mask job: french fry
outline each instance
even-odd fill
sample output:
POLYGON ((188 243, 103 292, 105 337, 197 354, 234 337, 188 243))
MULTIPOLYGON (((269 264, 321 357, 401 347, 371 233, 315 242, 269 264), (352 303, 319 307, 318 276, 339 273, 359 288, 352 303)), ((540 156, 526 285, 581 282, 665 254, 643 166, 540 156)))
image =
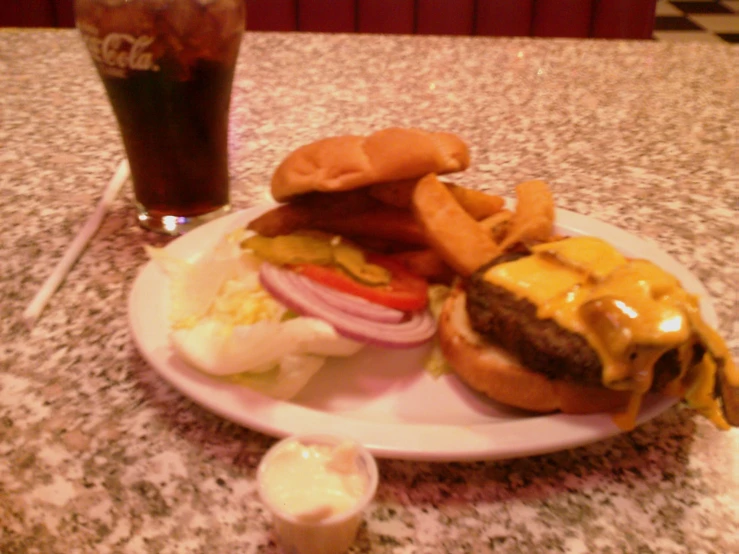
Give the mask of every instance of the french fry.
POLYGON ((504 199, 499 196, 489 194, 482 191, 467 188, 451 183, 445 183, 459 203, 465 210, 469 214, 476 220, 481 220, 499 212, 504 207, 504 199))
POLYGON ((390 257, 398 261, 415 274, 425 278, 431 282, 442 283, 451 283, 454 276, 454 272, 441 258, 432 248, 420 250, 413 250, 391 254, 390 257))
POLYGON ((429 174, 418 182, 414 190, 412 202, 413 212, 426 234, 428 242, 445 262, 461 275, 468 276, 485 263, 495 257, 502 251, 486 230, 465 211, 448 188, 433 174, 429 174))
POLYGON ((516 188, 517 204, 505 237, 500 245, 503 250, 507 249, 519 242, 538 241, 546 241, 553 235, 554 217, 554 202, 552 194, 547 183, 537 180, 520 183, 516 188))

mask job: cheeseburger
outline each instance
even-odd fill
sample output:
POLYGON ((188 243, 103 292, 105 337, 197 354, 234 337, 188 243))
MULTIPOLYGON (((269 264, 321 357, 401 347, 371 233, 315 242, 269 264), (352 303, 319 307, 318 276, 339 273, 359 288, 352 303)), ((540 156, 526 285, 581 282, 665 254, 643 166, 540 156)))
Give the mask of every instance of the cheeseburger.
MULTIPOLYGON (((367 280, 367 260, 372 267, 377 251, 395 256, 414 274, 428 281, 456 282, 439 316, 437 336, 443 355, 463 382, 497 401, 531 411, 577 413, 613 412, 622 428, 633 428, 644 394, 657 392, 682 398, 722 428, 739 424, 739 375, 725 344, 700 316, 697 298, 686 292, 675 278, 648 261, 626 258, 605 241, 587 236, 553 240, 554 202, 546 182, 530 181, 517 185, 515 213, 505 210, 503 198, 437 180, 437 176, 463 171, 470 165, 469 149, 456 134, 390 127, 366 136, 334 136, 307 144, 290 153, 272 174, 271 195, 280 204, 249 223, 248 227, 260 237, 247 245, 254 250, 262 238, 278 238, 317 230, 367 250, 358 268, 330 257, 335 270, 353 280, 345 289, 372 301, 389 294, 409 292, 394 288, 396 281, 367 280)), ((290 248, 286 266, 313 279, 301 262, 313 261, 312 247, 290 248)), ((425 281, 421 299, 426 306, 425 281)))
POLYGON ((713 329, 701 319, 697 298, 684 290, 676 278, 646 260, 626 258, 607 242, 591 237, 574 237, 536 245, 524 252, 503 254, 482 267, 457 286, 446 301, 438 324, 441 350, 461 380, 499 402, 536 412, 593 413, 607 411, 616 413, 616 423, 623 428, 633 428, 643 395, 651 391, 684 397, 689 404, 722 428, 739 424, 736 402, 739 376, 729 351, 713 329))

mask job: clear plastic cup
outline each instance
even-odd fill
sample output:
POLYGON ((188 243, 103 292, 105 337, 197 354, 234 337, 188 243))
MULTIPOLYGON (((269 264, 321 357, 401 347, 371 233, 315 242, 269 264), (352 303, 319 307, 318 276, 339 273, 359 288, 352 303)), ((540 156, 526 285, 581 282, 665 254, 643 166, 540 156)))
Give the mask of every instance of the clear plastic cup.
POLYGON ((230 210, 228 132, 232 85, 245 25, 245 5, 243 0, 75 0, 76 23, 105 88, 117 121, 130 166, 138 223, 146 229, 177 236, 230 210))
MULTIPOLYGON (((355 540, 366 508, 374 497, 378 483, 378 471, 376 462, 372 455, 361 445, 344 437, 332 435, 314 434, 292 436, 278 442, 270 448, 261 461, 257 471, 257 484, 260 497, 272 514, 276 536, 284 552, 291 554, 342 554, 347 551, 355 540), (308 521, 288 511, 276 503, 267 486, 265 475, 276 456, 293 443, 298 443, 306 446, 315 445, 339 446, 351 443, 356 452, 355 461, 358 470, 366 476, 364 491, 352 506, 341 512, 316 521, 308 521)), ((306 475, 305 479, 310 479, 310 475, 306 475)))

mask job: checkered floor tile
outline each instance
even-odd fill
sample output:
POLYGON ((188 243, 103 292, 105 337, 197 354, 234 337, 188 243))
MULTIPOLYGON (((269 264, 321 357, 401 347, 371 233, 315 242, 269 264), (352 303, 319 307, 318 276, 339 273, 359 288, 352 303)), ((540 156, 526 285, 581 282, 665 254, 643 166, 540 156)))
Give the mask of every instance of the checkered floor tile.
POLYGON ((656 40, 665 41, 697 41, 739 43, 739 0, 705 0, 689 1, 657 0, 655 27, 653 35, 656 40))

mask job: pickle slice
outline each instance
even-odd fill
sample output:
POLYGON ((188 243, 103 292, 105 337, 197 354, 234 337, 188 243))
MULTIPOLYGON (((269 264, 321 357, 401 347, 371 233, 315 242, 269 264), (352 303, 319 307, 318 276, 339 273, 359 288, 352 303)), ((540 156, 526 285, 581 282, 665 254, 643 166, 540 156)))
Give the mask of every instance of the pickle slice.
POLYGON ((341 269, 358 282, 373 286, 388 284, 392 278, 389 271, 383 267, 367 262, 362 250, 350 244, 341 241, 340 237, 301 233, 268 238, 257 234, 241 241, 241 247, 252 250, 256 256, 277 265, 290 265, 304 263, 337 267, 341 269))
POLYGON ((258 235, 254 235, 242 241, 241 246, 252 250, 255 255, 277 265, 284 265, 304 263, 311 263, 319 265, 330 265, 333 260, 333 254, 331 244, 325 240, 315 237, 295 235, 285 235, 269 238, 258 235))
POLYGON ((388 270, 380 266, 373 264, 367 262, 362 251, 345 244, 340 243, 333 246, 334 264, 341 268, 361 283, 375 286, 389 283, 391 275, 388 270))

